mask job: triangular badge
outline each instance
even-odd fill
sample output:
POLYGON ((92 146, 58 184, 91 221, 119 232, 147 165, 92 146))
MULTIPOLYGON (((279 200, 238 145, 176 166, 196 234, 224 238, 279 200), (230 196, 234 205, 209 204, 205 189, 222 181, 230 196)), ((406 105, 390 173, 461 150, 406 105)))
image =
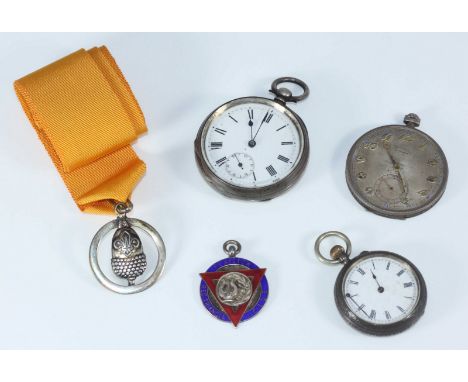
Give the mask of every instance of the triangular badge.
POLYGON ((236 328, 244 315, 249 304, 255 294, 255 292, 259 286, 260 282, 266 271, 266 267, 260 269, 249 269, 247 270, 243 269, 235 270, 234 272, 240 273, 248 277, 252 283, 252 295, 249 300, 245 303, 236 307, 232 307, 221 302, 216 293, 216 285, 218 280, 224 275, 234 271, 225 271, 201 273, 200 275, 209 288, 212 294, 236 328))

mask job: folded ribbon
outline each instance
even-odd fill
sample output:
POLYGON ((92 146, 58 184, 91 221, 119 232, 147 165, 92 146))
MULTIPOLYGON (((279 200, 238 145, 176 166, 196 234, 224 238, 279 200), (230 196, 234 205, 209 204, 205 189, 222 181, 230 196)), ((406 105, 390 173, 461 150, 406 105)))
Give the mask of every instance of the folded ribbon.
POLYGON ((80 209, 86 212, 97 213, 113 213, 115 201, 126 201, 130 196, 139 179, 143 176, 146 167, 130 146, 136 138, 147 130, 143 114, 129 86, 106 46, 87 50, 82 49, 20 79, 14 82, 15 90, 25 112, 47 150, 73 198, 80 209))

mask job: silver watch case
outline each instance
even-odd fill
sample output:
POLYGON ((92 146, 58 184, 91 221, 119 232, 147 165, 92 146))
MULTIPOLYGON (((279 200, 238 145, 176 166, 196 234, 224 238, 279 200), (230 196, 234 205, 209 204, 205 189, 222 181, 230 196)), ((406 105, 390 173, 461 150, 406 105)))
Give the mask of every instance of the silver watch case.
POLYGON ((398 219, 404 219, 416 216, 421 214, 432 208, 441 198, 446 188, 449 173, 447 159, 442 149, 435 140, 426 133, 417 128, 404 125, 395 125, 382 126, 369 130, 358 138, 351 148, 347 156, 345 173, 347 185, 351 193, 358 203, 362 205, 367 210, 383 217, 398 219), (441 187, 435 195, 423 205, 418 208, 404 211, 385 209, 368 202, 362 194, 362 192, 356 184, 356 180, 351 176, 353 167, 352 166, 353 156, 359 144, 366 135, 371 135, 380 130, 390 130, 393 128, 398 128, 407 129, 409 133, 416 133, 421 135, 434 144, 443 162, 444 168, 444 174, 441 187))
POLYGON ((270 99, 261 97, 243 97, 229 101, 215 109, 204 121, 199 129, 197 136, 194 143, 196 160, 199 170, 206 181, 216 190, 225 196, 242 200, 263 201, 271 200, 290 189, 297 182, 304 172, 309 159, 309 144, 308 133, 305 125, 300 117, 280 101, 270 99), (244 103, 258 103, 267 105, 287 115, 298 129, 302 147, 297 164, 293 169, 286 177, 271 185, 257 188, 246 188, 233 185, 221 179, 213 172, 206 158, 204 143, 209 126, 214 119, 230 108, 244 103))

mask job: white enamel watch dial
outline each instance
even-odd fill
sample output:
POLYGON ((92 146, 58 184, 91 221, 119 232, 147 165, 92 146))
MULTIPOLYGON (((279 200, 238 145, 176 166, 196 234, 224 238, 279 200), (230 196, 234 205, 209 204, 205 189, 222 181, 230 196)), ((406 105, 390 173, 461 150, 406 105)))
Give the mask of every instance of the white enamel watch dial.
POLYGON ((393 257, 377 256, 370 258, 366 258, 360 261, 356 261, 347 271, 343 281, 343 295, 348 306, 359 318, 370 323, 387 324, 397 322, 411 315, 419 299, 419 283, 412 269, 404 262, 393 257))
POLYGON ((307 87, 302 81, 290 78, 276 80, 272 86, 272 91, 278 96, 273 100, 260 97, 248 97, 232 100, 219 107, 209 115, 200 128, 195 143, 195 150, 197 163, 205 179, 216 189, 227 196, 253 200, 268 200, 287 190, 297 181, 304 170, 308 160, 309 146, 307 131, 303 122, 295 113, 286 106, 286 102, 304 99, 308 93, 307 87), (294 97, 288 89, 276 87, 280 82, 294 82, 304 88, 304 94, 294 97))
POLYGON ((296 165, 302 152, 303 140, 294 121, 281 111, 266 104, 247 102, 228 109, 212 120, 208 128, 204 143, 204 151, 207 162, 214 174, 226 182, 239 187, 254 188, 269 186, 285 178, 296 165))

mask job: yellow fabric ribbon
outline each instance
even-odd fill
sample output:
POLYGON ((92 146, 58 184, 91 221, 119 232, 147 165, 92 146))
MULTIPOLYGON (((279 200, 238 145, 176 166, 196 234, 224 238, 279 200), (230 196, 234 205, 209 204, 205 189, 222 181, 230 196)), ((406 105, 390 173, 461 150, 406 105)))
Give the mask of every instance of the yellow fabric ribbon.
POLYGON ((143 114, 129 86, 106 46, 87 50, 82 49, 34 72, 14 82, 15 90, 25 112, 47 150, 78 207, 85 212, 98 213, 112 213, 114 209, 114 201, 126 202, 136 184, 143 175, 146 167, 130 146, 136 138, 147 130, 143 114))

